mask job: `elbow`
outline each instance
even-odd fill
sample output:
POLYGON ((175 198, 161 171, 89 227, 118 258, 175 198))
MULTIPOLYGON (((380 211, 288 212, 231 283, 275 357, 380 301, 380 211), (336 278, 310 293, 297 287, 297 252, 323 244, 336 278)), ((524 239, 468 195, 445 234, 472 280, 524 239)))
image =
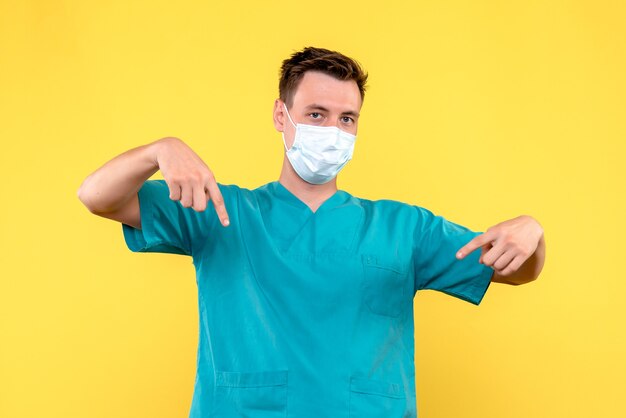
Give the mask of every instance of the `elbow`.
POLYGON ((93 214, 99 215, 103 212, 99 210, 93 205, 93 200, 88 185, 88 179, 85 179, 78 189, 77 192, 77 197, 89 211, 93 214))
POLYGON ((77 197, 91 212, 87 195, 85 188, 85 185, 86 179, 80 186, 77 191, 77 197))

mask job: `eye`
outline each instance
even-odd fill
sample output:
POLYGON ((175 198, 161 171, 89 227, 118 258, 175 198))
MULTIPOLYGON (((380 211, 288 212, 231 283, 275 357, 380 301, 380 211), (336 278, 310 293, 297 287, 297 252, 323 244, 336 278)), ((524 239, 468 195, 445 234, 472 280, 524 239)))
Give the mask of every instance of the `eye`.
POLYGON ((344 116, 341 118, 342 122, 347 123, 353 123, 354 121, 354 119, 350 117, 346 116, 344 116))
POLYGON ((314 119, 319 119, 321 116, 321 114, 317 112, 313 112, 308 115, 310 116, 314 119))

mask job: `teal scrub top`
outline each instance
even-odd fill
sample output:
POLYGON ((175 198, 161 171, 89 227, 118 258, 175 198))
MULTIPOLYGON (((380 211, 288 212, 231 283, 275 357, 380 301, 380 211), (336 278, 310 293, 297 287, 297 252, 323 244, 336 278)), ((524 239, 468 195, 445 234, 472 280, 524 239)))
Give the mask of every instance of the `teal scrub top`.
POLYGON ((434 289, 478 305, 489 287, 493 269, 478 262, 478 250, 461 260, 455 258, 456 251, 478 234, 419 207, 389 200, 373 201, 354 197, 339 190, 314 212, 277 181, 252 190, 232 185, 219 185, 231 222, 229 227, 222 227, 211 203, 204 212, 197 212, 169 199, 169 188, 163 180, 147 180, 138 192, 142 230, 123 224, 124 239, 130 251, 171 253, 191 256, 196 272, 199 306, 199 336, 196 377, 189 418, 230 417, 274 418, 281 417, 416 417, 414 354, 413 298, 418 290, 434 289))

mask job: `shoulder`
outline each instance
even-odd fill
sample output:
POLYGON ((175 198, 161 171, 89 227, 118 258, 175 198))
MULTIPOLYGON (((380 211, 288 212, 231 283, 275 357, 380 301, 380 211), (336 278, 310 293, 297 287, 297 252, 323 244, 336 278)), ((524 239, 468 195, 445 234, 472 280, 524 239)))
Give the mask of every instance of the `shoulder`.
POLYGON ((266 193, 268 188, 270 185, 269 183, 252 189, 233 184, 217 183, 221 191, 225 191, 228 193, 238 194, 251 196, 253 195, 257 195, 262 193, 266 193))
POLYGON ((384 225, 384 227, 403 234, 407 231, 415 231, 415 233, 421 233, 424 231, 441 228, 457 231, 461 226, 454 224, 443 217, 422 206, 390 199, 383 199, 375 200, 352 197, 363 209, 365 214, 365 218, 371 226, 377 226, 384 225))
POLYGON ((228 184, 218 183, 218 187, 221 193, 225 200, 227 200, 227 198, 235 197, 241 193, 243 189, 237 185, 233 184, 228 184))
POLYGON ((238 202, 240 204, 252 206, 258 206, 260 202, 270 199, 270 194, 269 189, 270 185, 269 183, 255 188, 248 188, 233 184, 226 184, 218 183, 218 186, 226 204, 238 202))
POLYGON ((418 205, 412 204, 390 199, 382 199, 374 200, 352 196, 353 201, 364 209, 369 214, 377 216, 391 216, 403 221, 409 220, 416 221, 423 221, 435 216, 431 211, 418 205))

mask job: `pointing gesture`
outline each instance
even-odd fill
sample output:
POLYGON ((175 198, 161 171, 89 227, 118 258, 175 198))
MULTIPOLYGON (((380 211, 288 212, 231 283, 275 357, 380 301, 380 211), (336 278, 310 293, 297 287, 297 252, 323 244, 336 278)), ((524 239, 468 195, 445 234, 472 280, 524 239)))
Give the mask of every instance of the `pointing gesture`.
POLYGON ((184 207, 191 207, 198 212, 206 209, 208 200, 212 200, 219 219, 223 226, 229 226, 229 220, 223 198, 212 171, 193 150, 180 139, 173 137, 163 138, 156 157, 157 163, 170 191, 170 199, 179 200, 184 207))
POLYGON ((479 262, 493 268, 498 276, 510 276, 519 271, 527 260, 535 253, 539 245, 543 243, 543 229, 535 219, 529 216, 521 216, 493 226, 484 233, 471 240, 457 252, 457 258, 461 259, 481 247, 481 254, 479 262))

